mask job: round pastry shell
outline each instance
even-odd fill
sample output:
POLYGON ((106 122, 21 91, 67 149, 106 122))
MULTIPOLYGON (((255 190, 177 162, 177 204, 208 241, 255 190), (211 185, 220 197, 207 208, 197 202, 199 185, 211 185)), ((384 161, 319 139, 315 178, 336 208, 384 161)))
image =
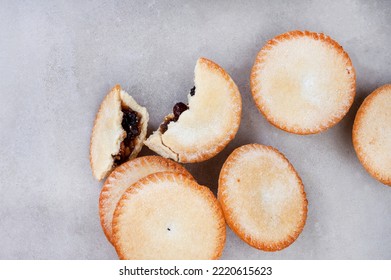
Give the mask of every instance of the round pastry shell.
MULTIPOLYGON (((278 128, 291 133, 300 134, 313 134, 321 132, 335 125, 346 115, 354 101, 356 86, 356 77, 355 70, 348 55, 337 42, 322 33, 318 33, 307 31, 301 31, 295 30, 279 35, 268 41, 264 47, 258 53, 252 69, 250 79, 252 95, 258 109, 271 124, 278 128), (333 107, 342 104, 341 107, 333 108, 333 114, 323 119, 316 124, 306 127, 302 124, 293 124, 294 114, 284 117, 285 121, 277 117, 271 112, 270 105, 267 104, 265 95, 262 90, 263 85, 259 80, 260 78, 272 81, 275 77, 270 74, 265 76, 262 72, 264 70, 265 62, 268 58, 268 52, 272 50, 281 43, 292 40, 298 40, 300 39, 309 39, 315 42, 320 42, 328 49, 330 53, 337 54, 342 61, 341 65, 333 65, 333 67, 338 67, 339 70, 346 69, 347 76, 343 83, 344 87, 350 88, 344 94, 342 101, 338 98, 339 101, 333 107)), ((296 70, 293 66, 291 69, 284 69, 293 75, 296 70)), ((332 87, 336 89, 341 87, 341 83, 332 87)), ((318 104, 319 110, 322 110, 322 104, 318 104)), ((273 62, 267 62, 271 65, 273 62)), ((279 81, 281 84, 285 81, 279 81)), ((279 56, 282 57, 284 53, 279 56)), ((283 64, 280 69, 284 67, 283 64)), ((329 72, 333 72, 331 69, 329 72)), ((282 115, 284 112, 280 112, 282 115)))
POLYGON ((391 124, 388 120, 391 120, 391 83, 378 88, 368 96, 365 99, 361 105, 356 115, 353 127, 352 136, 353 145, 359 160, 370 175, 385 185, 391 186, 391 153, 390 149, 378 147, 378 142, 381 137, 390 143, 391 141, 391 137, 387 137, 384 133, 389 133, 391 124), (382 114, 385 119, 381 120, 377 118, 372 123, 368 123, 368 119, 372 114, 382 114), (375 106, 376 98, 385 98, 380 105, 378 101, 375 106), (366 138, 370 135, 368 134, 377 136, 368 142, 366 138), (389 166, 389 169, 384 170, 384 166, 389 166), (380 164, 382 168, 376 167, 380 164))
POLYGON ((160 172, 145 177, 129 187, 120 200, 115 211, 113 221, 113 238, 115 248, 120 259, 216 259, 220 257, 223 250, 226 237, 224 217, 218 202, 209 188, 199 185, 193 180, 182 174, 169 172, 160 172), (165 222, 167 218, 175 220, 172 229, 166 228, 165 222), (131 210, 136 207, 136 211, 131 210))
MULTIPOLYGON (((275 148, 258 144, 248 144, 235 149, 227 159, 223 166, 219 177, 218 190, 218 197, 227 223, 232 230, 244 241, 251 246, 258 249, 266 251, 276 251, 281 250, 289 246, 298 238, 304 227, 307 216, 307 209, 308 203, 302 182, 299 176, 287 158, 275 148), (258 197, 252 197, 253 201, 245 201, 241 207, 234 208, 233 204, 238 200, 238 196, 232 197, 230 190, 233 181, 239 193, 241 184, 248 184, 239 179, 239 177, 246 178, 251 178, 257 170, 253 170, 258 167, 256 162, 249 163, 246 161, 240 168, 240 174, 233 173, 232 169, 237 165, 248 155, 252 155, 254 152, 261 153, 269 152, 281 162, 283 162, 284 168, 287 168, 289 175, 295 182, 297 188, 296 193, 297 200, 293 201, 284 202, 283 207, 279 207, 279 204, 274 206, 284 210, 294 205, 294 209, 299 209, 298 214, 299 218, 289 225, 292 229, 281 238, 270 237, 268 225, 267 221, 261 220, 257 213, 264 212, 268 213, 273 211, 259 203, 256 206, 260 212, 255 211, 257 216, 255 218, 249 214, 248 208, 253 208, 255 202, 258 197), (250 215, 251 224, 244 224, 242 217, 250 215), (268 240, 259 235, 260 232, 266 232, 268 236, 268 240), (252 228, 252 233, 248 232, 248 228, 252 228), (254 226, 256 234, 254 234, 254 226)), ((283 220, 286 223, 290 223, 291 216, 287 213, 283 220)), ((257 186, 251 186, 253 191, 257 186)), ((274 196, 279 194, 274 192, 274 196)))
POLYGON ((114 212, 117 204, 124 192, 133 184, 144 177, 154 173, 166 171, 180 173, 192 178, 192 175, 181 165, 171 160, 158 156, 145 156, 133 159, 117 167, 107 178, 100 193, 99 202, 99 214, 102 228, 108 240, 112 243, 112 221, 114 212))

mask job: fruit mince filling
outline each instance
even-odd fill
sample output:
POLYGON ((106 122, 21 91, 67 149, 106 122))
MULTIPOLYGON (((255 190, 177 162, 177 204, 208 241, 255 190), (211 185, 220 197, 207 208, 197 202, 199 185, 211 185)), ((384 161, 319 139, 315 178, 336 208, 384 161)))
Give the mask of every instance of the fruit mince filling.
POLYGON ((121 124, 126 133, 125 139, 121 142, 120 147, 118 154, 114 156, 114 162, 115 166, 119 165, 127 161, 130 155, 133 151, 135 146, 135 140, 141 131, 140 124, 140 116, 138 113, 127 107, 122 107, 123 117, 121 124))
POLYGON ((195 91, 196 87, 194 86, 190 91, 190 95, 193 96, 195 95, 195 91))
MULTIPOLYGON (((176 122, 179 118, 181 114, 185 111, 189 109, 188 105, 185 104, 181 102, 179 102, 175 104, 173 108, 173 113, 165 118, 164 122, 160 125, 160 131, 162 134, 167 131, 169 123, 173 121, 174 122, 176 122)), ((190 95, 193 96, 195 95, 195 85, 190 91, 190 95)))

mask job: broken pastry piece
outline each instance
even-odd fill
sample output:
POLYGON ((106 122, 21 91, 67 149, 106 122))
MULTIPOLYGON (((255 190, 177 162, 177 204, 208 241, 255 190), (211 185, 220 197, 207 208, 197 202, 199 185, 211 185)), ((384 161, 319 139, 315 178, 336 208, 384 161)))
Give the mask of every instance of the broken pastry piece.
POLYGON ((96 117, 92 133, 90 147, 90 162, 93 174, 96 179, 101 180, 107 176, 114 168, 132 158, 136 157, 141 149, 146 136, 148 120, 149 116, 145 108, 137 104, 135 100, 117 84, 105 98, 102 103, 96 117))
POLYGON ((145 141, 145 145, 163 157, 170 158, 176 161, 187 163, 204 161, 218 154, 235 136, 238 130, 240 122, 242 105, 240 92, 234 82, 224 69, 215 63, 205 58, 199 58, 196 64, 195 71, 194 86, 188 95, 188 104, 180 103, 175 104, 173 112, 165 117, 165 119, 158 129, 145 141))

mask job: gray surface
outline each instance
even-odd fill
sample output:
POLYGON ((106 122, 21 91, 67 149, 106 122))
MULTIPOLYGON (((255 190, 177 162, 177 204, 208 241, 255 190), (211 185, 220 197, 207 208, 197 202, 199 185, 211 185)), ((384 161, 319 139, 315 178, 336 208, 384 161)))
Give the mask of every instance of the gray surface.
MULTIPOLYGON (((279 1, 242 3, 238 1, 170 2, 84 1, 67 1, 52 3, 48 1, 21 2, 0 0, 0 7, 0 159, 0 259, 115 259, 116 255, 100 228, 97 203, 101 184, 93 179, 89 165, 89 139, 95 114, 104 96, 115 83, 119 83, 149 110, 151 119, 149 128, 154 130, 176 101, 185 101, 187 92, 193 85, 193 70, 197 57, 204 56, 217 62, 229 72, 238 85, 243 97, 243 113, 241 126, 236 138, 220 155, 206 162, 187 166, 198 181, 216 191, 219 170, 228 154, 237 146, 254 142, 275 146, 287 156, 302 177, 309 201, 309 216, 303 232, 295 243, 283 251, 268 253, 251 248, 229 230, 223 259, 391 259, 391 189, 372 179, 359 164, 351 143, 351 130, 354 116, 364 97, 379 86, 390 82, 391 50, 391 1, 302 1, 297 4, 279 1), (339 42, 348 52, 357 71, 357 96, 353 107, 340 124, 324 133, 311 136, 299 136, 286 133, 271 126, 256 109, 249 90, 249 73, 256 54, 266 41, 276 35, 293 29, 305 29, 326 33, 339 42)), ((152 153, 145 147, 142 154, 152 153)))

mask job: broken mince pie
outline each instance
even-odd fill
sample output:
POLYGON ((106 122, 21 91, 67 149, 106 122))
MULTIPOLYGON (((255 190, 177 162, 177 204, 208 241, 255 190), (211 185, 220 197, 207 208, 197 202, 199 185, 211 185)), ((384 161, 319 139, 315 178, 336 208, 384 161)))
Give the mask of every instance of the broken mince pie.
POLYGON ((98 111, 92 133, 90 147, 90 161, 93 174, 96 179, 101 180, 107 176, 114 168, 132 158, 136 157, 141 149, 146 136, 149 116, 145 108, 137 104, 135 100, 117 84, 104 99, 98 111))
POLYGON ((240 122, 242 105, 240 92, 234 82, 224 69, 215 63, 205 58, 199 58, 196 64, 194 81, 195 85, 191 90, 188 96, 188 105, 181 103, 177 103, 173 109, 173 113, 168 115, 160 126, 145 142, 148 147, 160 155, 184 163, 204 161, 218 154, 235 136, 238 130, 240 122))

